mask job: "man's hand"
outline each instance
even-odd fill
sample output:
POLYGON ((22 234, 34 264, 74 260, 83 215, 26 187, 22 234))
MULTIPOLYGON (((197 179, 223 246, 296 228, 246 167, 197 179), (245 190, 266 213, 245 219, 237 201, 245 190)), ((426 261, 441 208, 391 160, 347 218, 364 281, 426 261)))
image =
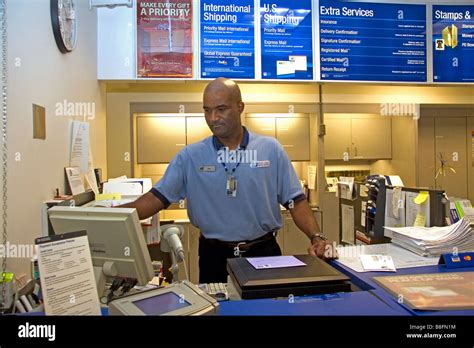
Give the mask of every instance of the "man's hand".
POLYGON ((336 255, 334 250, 332 250, 332 245, 329 243, 321 239, 317 238, 315 238, 313 244, 308 249, 308 253, 311 255, 316 256, 324 260, 328 260, 336 258, 336 255))

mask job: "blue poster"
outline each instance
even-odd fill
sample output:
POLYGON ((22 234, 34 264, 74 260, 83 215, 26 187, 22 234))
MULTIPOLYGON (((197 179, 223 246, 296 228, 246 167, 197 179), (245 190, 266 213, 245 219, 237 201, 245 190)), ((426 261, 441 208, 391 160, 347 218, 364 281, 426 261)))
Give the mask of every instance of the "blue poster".
POLYGON ((244 79, 255 79, 255 32, 254 27, 255 17, 254 0, 244 0, 236 2, 233 4, 226 0, 202 0, 200 8, 200 30, 201 36, 200 40, 201 78, 213 78, 222 77, 244 79))
POLYGON ((474 83, 474 5, 472 6, 433 6, 433 78, 434 82, 461 82, 474 83))
POLYGON ((261 44, 261 53, 262 79, 288 79, 309 80, 313 80, 313 37, 312 14, 312 0, 269 0, 271 1, 262 0, 260 4, 261 44))
POLYGON ((426 5, 391 4, 352 2, 333 0, 319 0, 320 44, 320 64, 321 80, 381 81, 408 82, 427 82, 426 31, 426 5))

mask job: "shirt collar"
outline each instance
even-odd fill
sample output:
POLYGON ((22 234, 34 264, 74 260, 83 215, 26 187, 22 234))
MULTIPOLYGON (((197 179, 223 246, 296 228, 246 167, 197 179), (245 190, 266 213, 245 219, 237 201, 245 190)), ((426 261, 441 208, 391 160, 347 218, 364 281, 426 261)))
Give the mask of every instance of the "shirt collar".
MULTIPOLYGON (((249 133, 245 126, 242 126, 242 127, 244 131, 243 139, 242 140, 239 147, 241 149, 245 149, 247 146, 249 142, 249 133)), ((215 135, 213 135, 213 142, 214 148, 218 151, 225 145, 221 144, 215 135)))

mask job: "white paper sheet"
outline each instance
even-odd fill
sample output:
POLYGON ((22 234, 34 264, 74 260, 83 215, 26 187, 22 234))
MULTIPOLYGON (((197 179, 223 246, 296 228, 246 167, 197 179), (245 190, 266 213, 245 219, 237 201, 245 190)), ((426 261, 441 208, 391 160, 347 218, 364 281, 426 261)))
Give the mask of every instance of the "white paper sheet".
POLYGON ((41 283, 46 315, 101 315, 100 306, 97 290, 88 240, 86 235, 78 236, 76 232, 72 232, 74 237, 64 237, 69 235, 62 235, 61 240, 54 240, 38 244, 38 263, 41 283))
POLYGON ((314 190, 315 188, 316 190, 316 175, 317 167, 314 165, 310 165, 307 167, 308 175, 308 189, 314 190))
POLYGON ((393 189, 387 189, 386 192, 385 222, 385 226, 390 227, 405 227, 406 220, 405 219, 405 191, 401 191, 401 188, 397 188, 393 189))
MULTIPOLYGON (((149 178, 124 178, 120 180, 118 179, 113 180, 113 182, 132 183, 139 183, 141 186, 142 184, 142 193, 146 193, 147 192, 153 187, 153 183, 151 179, 149 178)), ((110 179, 109 182, 111 182, 110 179)))
POLYGON ((104 182, 103 193, 106 194, 119 193, 123 196, 138 196, 142 195, 143 191, 143 187, 141 183, 127 182, 109 182, 105 183, 104 182))
POLYGON ((360 255, 360 260, 365 271, 386 271, 397 272, 392 258, 390 255, 376 254, 370 254, 365 255, 360 255))
POLYGON ((367 203, 366 201, 361 201, 361 225, 362 227, 366 227, 366 225, 367 203))
POLYGON ((247 261, 256 269, 268 269, 279 268, 294 267, 305 266, 306 264, 301 261, 293 256, 275 256, 271 257, 267 257, 247 258, 247 261))
POLYGON ((328 177, 326 178, 327 188, 329 192, 337 192, 338 179, 335 177, 328 177))
POLYGON ((352 248, 351 253, 344 253, 344 247, 338 248, 339 259, 336 261, 352 269, 357 272, 365 272, 361 262, 359 256, 365 254, 374 254, 391 255, 395 268, 399 269, 426 266, 437 265, 440 257, 424 257, 411 252, 391 243, 385 243, 387 244, 361 245, 350 247, 345 247, 346 248, 352 248), (348 254, 350 256, 344 256, 348 254))
POLYGON ((70 151, 70 167, 79 167, 84 174, 88 172, 89 158, 89 124, 85 122, 72 121, 72 131, 70 151))
POLYGON ((406 226, 414 226, 416 219, 419 214, 424 215, 425 219, 425 227, 429 226, 430 217, 430 213, 429 209, 430 205, 430 200, 429 196, 423 204, 419 205, 414 202, 415 198, 420 194, 417 192, 408 192, 408 190, 405 194, 406 208, 406 226))
POLYGON ((112 178, 108 179, 108 182, 120 182, 124 180, 125 179, 127 179, 127 176, 124 175, 116 178, 112 178))
POLYGON ((342 241, 347 243, 354 244, 355 240, 354 239, 355 234, 354 219, 354 207, 349 205, 341 204, 341 209, 342 231, 342 241))
POLYGON ((338 184, 340 195, 341 198, 351 200, 353 196, 354 184, 354 178, 352 177, 340 177, 339 180, 338 184))
POLYGON ((388 176, 390 180, 392 186, 404 187, 404 185, 402 179, 397 175, 392 175, 388 176))
POLYGON ((80 168, 78 167, 69 167, 64 170, 66 170, 66 174, 72 195, 76 195, 85 192, 84 182, 83 181, 80 168))
POLYGON ((93 160, 92 153, 90 147, 89 148, 89 155, 88 166, 88 170, 85 176, 87 182, 94 193, 96 195, 100 194, 99 193, 98 185, 94 170, 93 160))

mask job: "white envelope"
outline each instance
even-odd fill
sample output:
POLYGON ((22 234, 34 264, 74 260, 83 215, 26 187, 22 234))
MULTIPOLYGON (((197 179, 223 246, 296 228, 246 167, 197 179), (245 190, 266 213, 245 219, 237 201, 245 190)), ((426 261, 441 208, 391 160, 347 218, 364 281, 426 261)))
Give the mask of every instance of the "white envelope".
POLYGON ((277 76, 280 75, 294 74, 295 72, 294 63, 291 61, 278 61, 276 62, 277 66, 277 76))
POLYGON ((307 57, 305 56, 289 56, 289 61, 293 62, 294 66, 294 69, 297 71, 307 71, 307 57))

